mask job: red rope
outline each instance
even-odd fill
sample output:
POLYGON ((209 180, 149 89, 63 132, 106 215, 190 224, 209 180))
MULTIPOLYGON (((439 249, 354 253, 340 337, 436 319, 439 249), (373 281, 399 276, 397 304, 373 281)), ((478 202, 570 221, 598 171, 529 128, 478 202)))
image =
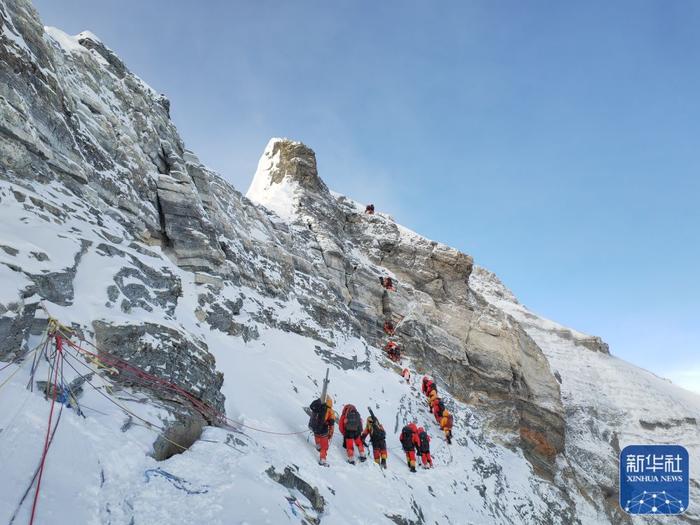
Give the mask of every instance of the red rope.
POLYGON ((277 432, 258 428, 229 419, 223 412, 218 411, 183 388, 176 384, 159 377, 152 375, 122 359, 100 350, 93 344, 88 341, 83 340, 88 344, 96 349, 100 353, 96 354, 87 350, 67 339, 65 340, 67 344, 81 353, 91 356, 98 359, 104 363, 117 369, 131 374, 146 384, 155 384, 172 391, 183 397, 193 405, 203 416, 208 416, 213 420, 231 426, 236 426, 271 435, 286 436, 305 434, 308 430, 293 432, 277 432))
POLYGON ((34 496, 29 525, 33 525, 38 501, 45 462, 51 442, 50 443, 51 426, 54 409, 57 396, 58 384, 58 373, 60 366, 62 347, 62 339, 60 335, 55 335, 56 349, 56 355, 54 359, 54 369, 53 392, 49 415, 47 430, 40 464, 36 490, 34 496))

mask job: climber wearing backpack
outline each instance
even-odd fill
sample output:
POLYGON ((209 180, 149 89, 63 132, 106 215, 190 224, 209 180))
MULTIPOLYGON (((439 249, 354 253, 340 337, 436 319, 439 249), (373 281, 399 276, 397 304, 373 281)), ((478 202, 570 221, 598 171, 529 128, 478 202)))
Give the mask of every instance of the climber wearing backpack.
POLYGON ((354 447, 357 446, 359 453, 359 458, 361 462, 365 462, 366 458, 363 442, 361 436, 363 429, 363 424, 361 416, 354 406, 349 404, 344 406, 339 422, 339 431, 343 434, 345 447, 347 451, 348 462, 354 465, 354 447))
POLYGON ((387 290, 392 291, 396 291, 393 280, 391 277, 379 277, 380 282, 383 287, 387 290))
POLYGON ((451 444, 452 436, 453 420, 453 416, 446 408, 443 412, 442 417, 440 421, 440 425, 445 435, 448 444, 451 444))
POLYGON ((400 435, 400 441, 406 456, 407 463, 411 472, 416 472, 416 450, 418 450, 420 446, 417 436, 417 428, 415 423, 409 423, 408 425, 404 426, 400 435))
POLYGON ((332 435, 335 422, 335 414, 332 408, 332 399, 327 395, 325 403, 318 399, 314 400, 309 407, 311 412, 308 425, 314 434, 314 438, 316 447, 320 454, 319 464, 327 467, 327 453, 329 446, 329 440, 332 435))
POLYGON ((390 341, 385 345, 384 349, 387 353, 387 355, 392 361, 396 362, 400 362, 401 356, 401 349, 397 342, 390 341))
POLYGON ((439 397, 435 397, 432 406, 432 411, 436 421, 439 424, 443 414, 445 407, 443 400, 439 397))
POLYGON ((425 396, 429 397, 431 391, 435 391, 437 394, 437 389, 433 380, 426 375, 422 378, 421 390, 425 396))
POLYGON ((439 397, 436 389, 433 385, 433 389, 429 391, 428 398, 428 404, 431 408, 432 407, 435 401, 439 397))
POLYGON ((387 468, 387 458, 386 433, 380 422, 371 415, 367 417, 365 428, 361 436, 362 441, 364 441, 368 435, 372 446, 374 461, 383 468, 387 468))
POLYGON ((432 468, 433 464, 432 458, 430 452, 430 438, 429 436, 423 427, 418 427, 417 432, 419 446, 418 450, 420 454, 421 458, 421 463, 424 468, 432 468))
POLYGON ((427 389, 426 391, 427 386, 431 380, 428 375, 424 375, 421 381, 421 392, 425 395, 427 395, 427 389))
POLYGON ((374 214, 375 210, 375 208, 374 204, 370 204, 366 205, 365 213, 370 215, 374 214))
POLYGON ((393 336, 395 332, 395 327, 394 323, 390 320, 386 320, 383 325, 383 329, 386 334, 390 336, 393 336))

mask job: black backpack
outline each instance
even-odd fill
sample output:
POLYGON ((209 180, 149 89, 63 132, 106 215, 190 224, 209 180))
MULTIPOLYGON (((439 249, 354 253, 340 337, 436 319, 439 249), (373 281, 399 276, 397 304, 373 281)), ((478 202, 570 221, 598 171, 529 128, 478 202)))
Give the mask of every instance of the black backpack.
POLYGON ((320 399, 315 399, 309 407, 311 411, 310 419, 307 427, 316 433, 322 432, 324 430, 323 426, 325 422, 325 413, 326 405, 322 403, 320 399))
POLYGON ((400 437, 400 441, 404 449, 405 450, 409 450, 413 448, 413 439, 412 441, 413 432, 411 428, 406 425, 402 430, 400 437))
POLYGON ((419 434, 421 452, 425 453, 429 452, 429 442, 428 435, 426 431, 424 431, 419 434))
POLYGON ((384 429, 381 425, 375 423, 372 427, 372 431, 370 436, 372 442, 376 442, 378 443, 385 440, 386 436, 386 433, 384 429))
POLYGON ((445 409, 445 406, 441 398, 438 402, 438 412, 441 416, 445 409))
POLYGON ((361 418, 357 410, 351 407, 346 414, 345 421, 345 428, 346 432, 362 432, 362 423, 361 418))

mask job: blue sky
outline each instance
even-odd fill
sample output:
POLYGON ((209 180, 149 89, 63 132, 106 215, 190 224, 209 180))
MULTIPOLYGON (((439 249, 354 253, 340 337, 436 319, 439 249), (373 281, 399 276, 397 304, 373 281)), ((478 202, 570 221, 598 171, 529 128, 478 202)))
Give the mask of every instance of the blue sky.
POLYGON ((603 337, 618 356, 700 391, 700 210, 700 2, 692 0, 553 2, 535 1, 351 2, 347 1, 251 2, 159 0, 142 1, 34 0, 44 22, 73 34, 88 28, 116 51, 133 71, 172 100, 172 116, 189 148, 245 192, 268 138, 281 135, 303 141, 316 150, 320 173, 331 188, 362 201, 371 201, 410 228, 472 254, 478 263, 496 272, 528 308, 562 323, 603 337))

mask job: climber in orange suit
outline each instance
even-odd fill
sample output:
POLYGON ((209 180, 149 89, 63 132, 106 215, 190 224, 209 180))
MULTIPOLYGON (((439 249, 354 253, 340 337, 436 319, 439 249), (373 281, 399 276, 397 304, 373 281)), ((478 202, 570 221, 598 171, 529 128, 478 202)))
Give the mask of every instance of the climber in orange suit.
POLYGON ((329 446, 329 436, 332 436, 333 430, 335 423, 335 414, 332 408, 332 399, 326 395, 326 401, 325 403, 318 399, 311 403, 310 407, 311 413, 309 423, 309 427, 314 434, 314 439, 316 447, 320 454, 319 464, 327 467, 327 453, 329 446))
POLYGON ((411 472, 416 472, 416 452, 420 447, 420 443, 417 436, 417 427, 415 423, 409 423, 408 425, 404 426, 400 435, 400 441, 406 456, 407 463, 411 472))
POLYGON ((339 421, 339 430, 343 435, 349 463, 354 464, 354 449, 356 445, 358 449, 360 462, 364 462, 366 458, 363 442, 361 436, 363 429, 363 423, 360 415, 354 405, 349 404, 344 406, 339 421))
POLYGON ((440 421, 440 425, 445 435, 448 444, 451 444, 453 423, 454 421, 453 416, 446 408, 443 412, 442 417, 440 421))

